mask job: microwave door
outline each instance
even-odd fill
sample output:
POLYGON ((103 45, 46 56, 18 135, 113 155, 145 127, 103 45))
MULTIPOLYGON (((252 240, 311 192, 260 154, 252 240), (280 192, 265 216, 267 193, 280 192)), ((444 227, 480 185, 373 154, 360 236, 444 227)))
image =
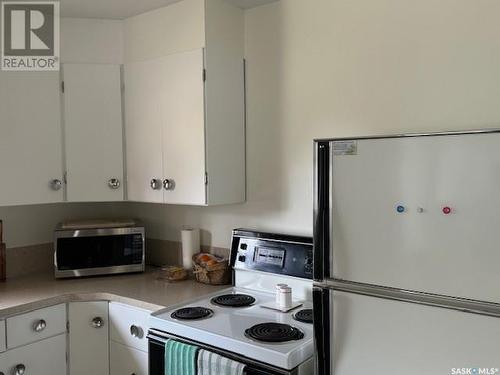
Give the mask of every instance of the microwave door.
POLYGON ((98 231, 90 230, 84 231, 59 233, 55 240, 55 257, 56 277, 67 277, 88 276, 102 274, 130 272, 140 272, 144 270, 144 235, 142 229, 121 230, 111 229, 98 231))
POLYGON ((498 343, 500 339, 500 318, 459 311, 452 309, 405 302, 335 290, 330 288, 315 288, 314 292, 315 330, 317 351, 316 366, 318 375, 354 375, 377 374, 434 375, 470 373, 475 374, 497 374, 500 367, 500 357, 498 353, 498 343))

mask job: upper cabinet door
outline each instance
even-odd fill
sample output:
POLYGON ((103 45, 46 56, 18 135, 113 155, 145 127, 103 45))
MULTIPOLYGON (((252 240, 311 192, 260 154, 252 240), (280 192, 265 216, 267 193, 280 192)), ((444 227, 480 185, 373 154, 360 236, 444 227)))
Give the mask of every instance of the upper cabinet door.
POLYGON ((123 162, 123 131, 120 65, 96 64, 65 64, 63 68, 64 82, 64 115, 67 182, 67 201, 119 201, 124 199, 123 162))
POLYGON ((147 61, 130 63, 125 65, 125 127, 127 174, 127 186, 128 200, 135 201, 155 202, 159 203, 163 202, 162 182, 163 178, 162 167, 162 125, 160 111, 160 104, 161 86, 159 82, 161 75, 161 60, 151 60, 147 61))
POLYGON ((205 129, 203 48, 191 51, 173 54, 164 59, 162 66, 161 84, 163 88, 162 114, 163 128, 163 153, 164 203, 206 205, 205 164, 205 129))
POLYGON ((63 201, 62 151, 60 103, 60 78, 58 72, 18 72, 0 71, 0 205, 11 205, 59 202, 63 201))

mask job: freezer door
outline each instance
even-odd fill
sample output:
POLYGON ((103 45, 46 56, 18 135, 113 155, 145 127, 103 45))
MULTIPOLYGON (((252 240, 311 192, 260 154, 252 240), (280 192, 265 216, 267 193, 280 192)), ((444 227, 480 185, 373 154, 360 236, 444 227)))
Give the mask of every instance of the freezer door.
POLYGON ((500 200, 498 189, 500 185, 500 132, 478 133, 332 141, 328 144, 317 143, 317 207, 315 219, 315 244, 318 255, 316 268, 320 267, 317 279, 335 279, 500 303, 500 274, 497 269, 500 262, 498 219, 500 200), (321 148, 329 147, 330 158, 325 158, 321 148))
POLYGON ((496 318, 458 311, 343 292, 316 288, 314 292, 315 309, 319 306, 329 306, 328 313, 322 316, 320 308, 315 316, 315 329, 318 336, 317 347, 319 353, 316 364, 318 375, 355 375, 378 374, 433 375, 466 374, 497 374, 500 367, 499 344, 500 340, 500 319, 496 318))

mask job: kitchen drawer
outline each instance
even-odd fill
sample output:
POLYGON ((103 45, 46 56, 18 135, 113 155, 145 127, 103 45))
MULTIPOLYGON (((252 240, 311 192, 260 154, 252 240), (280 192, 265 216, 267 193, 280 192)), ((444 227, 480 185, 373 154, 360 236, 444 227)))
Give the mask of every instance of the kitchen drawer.
POLYGON ((126 346, 118 343, 112 342, 110 346, 110 375, 148 375, 148 353, 135 349, 126 346))
POLYGON ((117 303, 110 303, 109 307, 110 327, 110 339, 114 341, 146 352, 148 351, 148 342, 146 337, 148 330, 148 321, 150 313, 149 311, 134 308, 117 303))
POLYGON ((9 318, 6 320, 7 340, 7 348, 11 349, 63 333, 66 331, 66 304, 59 304, 61 305, 52 306, 9 318))
POLYGON ((6 349, 6 334, 5 325, 5 321, 1 320, 0 321, 0 353, 5 351, 6 349))
POLYGON ((16 367, 24 368, 24 374, 29 375, 67 375, 66 352, 66 334, 62 334, 57 336, 5 352, 0 355, 0 373, 7 375, 16 374, 16 367))

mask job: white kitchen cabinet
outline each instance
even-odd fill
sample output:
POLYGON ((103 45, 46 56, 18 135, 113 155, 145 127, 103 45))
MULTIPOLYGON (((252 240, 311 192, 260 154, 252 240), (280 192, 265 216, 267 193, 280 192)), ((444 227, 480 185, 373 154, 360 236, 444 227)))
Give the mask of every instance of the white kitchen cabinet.
POLYGON ((205 140, 203 62, 203 50, 187 51, 148 61, 132 63, 125 67, 126 90, 125 96, 126 120, 128 195, 129 200, 155 202, 204 205, 206 201, 205 192, 205 140))
POLYGON ((149 328, 148 321, 150 315, 149 311, 131 307, 118 303, 111 302, 109 305, 110 333, 110 340, 120 343, 129 347, 135 348, 147 352, 148 350, 148 346, 147 333, 149 328))
POLYGON ((61 122, 60 78, 58 72, 22 72, 0 71, 0 193, 0 206, 11 205, 59 202, 64 200, 61 122))
POLYGON ((126 145, 127 177, 127 191, 129 200, 159 203, 163 202, 163 193, 162 182, 163 178, 162 163, 162 122, 160 112, 161 102, 159 98, 161 94, 161 86, 158 82, 161 71, 161 60, 148 60, 125 65, 124 76, 126 87, 124 95, 125 101, 126 145))
POLYGON ((204 205, 206 201, 205 174, 205 113, 204 109, 203 50, 199 49, 187 52, 173 54, 163 59, 161 79, 162 90, 163 140, 163 174, 164 178, 163 201, 169 203, 204 205))
POLYGON ((66 304, 58 304, 60 305, 51 306, 15 316, 7 318, 6 322, 7 338, 7 346, 9 349, 21 346, 66 332, 66 323, 67 319, 66 310, 66 304))
POLYGON ((104 301, 97 302, 77 302, 69 304, 69 343, 70 375, 109 375, 109 335, 108 302, 104 301))
POLYGON ((119 201, 124 199, 123 173, 124 169, 123 160, 123 135, 121 65, 103 64, 64 64, 63 69, 64 93, 64 129, 67 190, 67 200, 71 202, 84 201, 119 201))
POLYGON ((135 349, 131 348, 115 342, 111 342, 110 347, 110 375, 148 375, 148 353, 135 349))
MULTIPOLYGON (((167 9, 150 12, 126 24, 126 43, 131 43, 125 66, 125 122, 128 200, 135 201, 160 202, 174 204, 207 205, 235 203, 245 201, 245 147, 244 110, 243 11, 235 6, 223 0, 198 1, 196 9, 201 10, 206 24, 201 38, 193 37, 185 47, 162 37, 163 23, 158 21, 166 16, 167 9), (140 46, 134 44, 148 36, 157 35, 157 54, 152 51, 154 43, 148 43, 148 53, 146 57, 139 54, 134 57, 132 52, 142 50, 140 46), (172 48, 167 48, 161 43, 173 43, 172 48)), ((178 15, 185 18, 179 25, 198 23, 198 11, 178 15)))
POLYGON ((28 375, 32 374, 41 375, 67 375, 66 348, 66 333, 50 338, 28 345, 17 348, 0 354, 0 373, 7 375, 19 375, 23 374, 28 375))

